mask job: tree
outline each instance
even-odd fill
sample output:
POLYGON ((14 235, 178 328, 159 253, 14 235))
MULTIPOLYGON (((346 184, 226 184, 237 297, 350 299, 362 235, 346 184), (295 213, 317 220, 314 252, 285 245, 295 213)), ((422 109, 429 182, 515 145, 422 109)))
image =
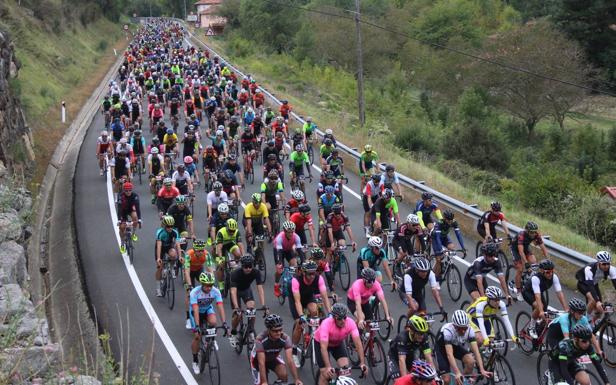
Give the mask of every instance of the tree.
POLYGON ((590 68, 585 64, 583 55, 578 45, 553 28, 546 20, 526 24, 517 29, 506 32, 488 40, 485 49, 485 58, 521 69, 517 70, 485 62, 477 63, 475 68, 476 78, 489 92, 500 107, 522 120, 526 126, 529 136, 531 136, 537 123, 546 116, 552 116, 562 125, 566 114, 581 101, 585 94, 583 89, 550 79, 539 77, 527 72, 531 71, 546 77, 565 80, 570 83, 585 85, 590 68))
MULTIPOLYGON (((284 6, 268 0, 241 0, 239 17, 241 34, 247 39, 258 42, 273 49, 279 53, 287 52, 293 48, 292 45, 298 26, 297 22, 300 18, 300 11, 296 8, 284 6)), ((293 0, 284 3, 289 3, 289 5, 301 5, 301 1, 293 0)))

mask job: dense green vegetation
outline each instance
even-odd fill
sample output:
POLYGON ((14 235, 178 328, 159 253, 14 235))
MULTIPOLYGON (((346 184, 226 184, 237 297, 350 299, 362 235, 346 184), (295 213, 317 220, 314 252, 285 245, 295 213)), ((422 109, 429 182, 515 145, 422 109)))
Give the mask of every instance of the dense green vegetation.
MULTIPOLYGON (((481 193, 504 201, 506 206, 526 209, 551 221, 560 223, 604 245, 616 246, 616 207, 599 196, 599 187, 614 182, 616 161, 616 128, 609 119, 599 119, 586 106, 594 104, 586 90, 547 79, 554 78, 581 85, 604 88, 614 70, 608 44, 602 58, 595 57, 589 41, 576 42, 595 23, 609 28, 610 5, 602 1, 586 1, 585 15, 576 14, 572 2, 561 0, 529 2, 490 0, 362 0, 362 19, 386 27, 387 31, 363 24, 362 28, 366 85, 367 123, 364 134, 382 137, 383 133, 400 148, 430 163, 433 167, 481 193), (481 61, 478 57, 543 75, 539 76, 481 61), (585 19, 576 23, 579 35, 562 21, 569 17, 585 19), (475 57, 461 55, 445 48, 472 53, 475 57)), ((354 9, 354 0, 279 1, 275 0, 227 0, 221 12, 230 21, 224 37, 227 52, 237 58, 248 58, 265 72, 273 72, 298 90, 317 91, 325 108, 342 115, 356 109, 355 71, 356 63, 353 14, 346 11, 354 9)), ((357 119, 351 118, 347 124, 357 129, 357 119)))

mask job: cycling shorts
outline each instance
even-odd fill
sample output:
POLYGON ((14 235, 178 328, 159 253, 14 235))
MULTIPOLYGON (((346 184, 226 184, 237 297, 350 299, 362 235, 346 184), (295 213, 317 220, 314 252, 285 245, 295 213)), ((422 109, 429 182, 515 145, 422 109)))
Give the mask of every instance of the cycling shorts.
MULTIPOLYGON (((478 291, 477 280, 468 276, 469 275, 465 274, 464 279, 464 285, 466 289, 469 294, 474 291, 478 291)), ((483 277, 483 286, 484 290, 488 287, 487 285, 487 281, 485 277, 483 277)))
MULTIPOLYGON (((333 237, 335 241, 345 240, 345 238, 344 233, 342 229, 337 229, 339 230, 333 231, 333 237)), ((325 229, 326 233, 324 236, 325 238, 325 247, 332 247, 329 237, 328 233, 328 229, 325 229)))
POLYGON ((577 284, 577 288, 580 293, 586 298, 586 294, 589 293, 596 293, 599 301, 602 301, 602 296, 598 284, 592 285, 582 281, 578 281, 577 284))
MULTIPOLYGON (((440 374, 445 374, 451 372, 451 368, 445 350, 445 345, 441 343, 437 343, 437 345, 435 349, 435 353, 440 374)), ((452 345, 454 358, 458 360, 462 360, 464 356, 472 353, 464 347, 456 345, 452 345)))
MULTIPOLYGON (((348 354, 345 341, 343 341, 340 345, 333 347, 329 345, 327 350, 330 355, 337 361, 339 359, 344 357, 348 357, 348 354)), ((319 368, 324 368, 325 364, 321 353, 320 342, 315 340, 314 343, 315 343, 316 361, 319 368)))
MULTIPOLYGON (((364 319, 367 320, 371 320, 373 317, 373 306, 369 300, 367 303, 361 305, 362 312, 364 313, 364 319)), ((357 309, 356 306, 356 302, 347 297, 347 306, 352 315, 353 314, 355 313, 357 309)))

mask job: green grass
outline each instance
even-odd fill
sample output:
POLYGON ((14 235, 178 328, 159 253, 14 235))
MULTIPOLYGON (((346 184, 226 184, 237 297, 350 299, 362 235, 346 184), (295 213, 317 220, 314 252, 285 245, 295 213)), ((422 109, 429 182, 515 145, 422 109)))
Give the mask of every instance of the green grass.
MULTIPOLYGON (((369 110, 367 129, 361 129, 357 124, 355 97, 355 81, 348 73, 330 68, 321 69, 300 63, 286 55, 276 55, 252 54, 241 57, 233 56, 230 51, 225 49, 224 41, 220 38, 210 38, 203 40, 220 52, 241 69, 256 76, 258 82, 281 98, 286 97, 299 115, 312 116, 320 128, 333 128, 337 138, 343 142, 359 148, 370 141, 378 151, 381 161, 394 163, 400 172, 416 180, 424 180, 428 186, 467 203, 477 203, 480 209, 486 209, 493 198, 478 193, 468 186, 464 186, 431 167, 430 160, 420 159, 414 154, 404 152, 383 135, 368 136, 369 129, 381 131, 384 127, 379 127, 379 123, 371 121, 369 110)), ((552 240, 582 253, 593 255, 603 247, 561 225, 518 208, 505 205, 503 209, 511 223, 522 225, 531 219, 537 221, 542 229, 543 234, 550 235, 552 240)), ((366 105, 371 105, 368 96, 366 105)))

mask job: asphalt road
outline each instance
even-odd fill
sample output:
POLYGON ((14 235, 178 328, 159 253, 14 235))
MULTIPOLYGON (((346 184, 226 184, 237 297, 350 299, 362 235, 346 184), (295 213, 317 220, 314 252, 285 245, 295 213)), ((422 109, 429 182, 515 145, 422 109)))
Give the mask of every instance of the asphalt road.
MULTIPOLYGON (((156 374, 161 384, 210 383, 203 375, 195 376, 188 372, 192 359, 190 350, 191 332, 185 329, 185 309, 181 290, 176 293, 176 306, 173 311, 169 310, 164 299, 155 297, 155 266, 153 254, 154 234, 159 225, 156 208, 149 201, 150 196, 147 183, 135 182, 135 190, 141 198, 143 228, 138 233, 134 265, 129 268, 120 254, 111 217, 106 180, 99 175, 95 151, 96 139, 104 125, 100 114, 91 125, 82 147, 74 182, 76 200, 74 204, 80 254, 89 297, 101 328, 110 334, 113 352, 118 360, 122 359, 133 372, 142 369, 156 374)), ((223 338, 218 337, 223 380, 232 379, 234 383, 250 384, 252 380, 245 354, 238 357, 223 338)), ((536 354, 528 357, 517 351, 511 351, 507 357, 515 371, 517 384, 536 384, 536 354)), ((350 217, 353 232, 361 248, 367 243, 363 235, 363 211, 360 200, 345 189, 345 212, 350 217)), ((285 330, 290 333, 292 321, 287 304, 280 306, 273 294, 272 248, 267 244, 266 253, 270 269, 265 286, 267 305, 285 319, 285 330)), ((195 228, 198 237, 206 238, 205 195, 203 188, 199 188, 194 213, 195 228)), ((406 310, 396 295, 387 291, 387 298, 395 320, 406 310)), ((247 203, 251 194, 259 189, 262 173, 257 171, 255 185, 247 184, 241 199, 247 203)), ((447 311, 459 308, 461 301, 468 297, 464 289, 460 302, 453 304, 444 286, 441 292, 447 311)), ((315 181, 306 193, 316 219, 315 181)), ((525 303, 517 303, 509 309, 512 325, 519 310, 529 310, 525 303)), ((359 178, 349 173, 348 188, 357 194, 359 187, 359 178)), ((404 219, 411 209, 406 201, 400 205, 401 215, 404 219)), ((466 249, 473 250, 476 239, 465 236, 466 249)), ((310 373, 305 367, 300 373, 304 381, 310 383, 310 373)), ((431 294, 427 294, 429 310, 437 310, 431 294)), ((355 257, 346 252, 350 258, 353 279, 355 275, 355 257)), ((263 330, 262 318, 257 317, 257 330, 263 330)), ((460 261, 458 265, 463 275, 467 267, 460 261)), ((609 369, 608 375, 616 379, 616 370, 609 369)), ((224 301, 227 315, 231 315, 228 301, 224 301)), ((370 384, 371 379, 363 379, 359 384, 370 384)), ((551 294, 551 305, 556 304, 555 296, 551 294)), ((145 129, 146 141, 152 137, 145 129)), ((471 251, 466 261, 473 260, 471 251)), ((313 175, 319 175, 318 171, 313 169, 313 175)), ((567 298, 573 293, 567 291, 567 298)), ((355 378, 360 373, 354 371, 355 378)), ((178 279, 176 287, 181 286, 178 279)))

